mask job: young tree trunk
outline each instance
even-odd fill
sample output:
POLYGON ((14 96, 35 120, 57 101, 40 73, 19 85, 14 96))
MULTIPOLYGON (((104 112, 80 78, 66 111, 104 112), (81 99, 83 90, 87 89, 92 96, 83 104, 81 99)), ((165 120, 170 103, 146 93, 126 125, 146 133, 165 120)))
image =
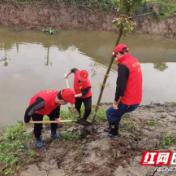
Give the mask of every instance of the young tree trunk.
MULTIPOLYGON (((112 55, 110 63, 105 76, 104 75, 104 80, 102 85, 101 88, 98 100, 96 105, 94 114, 92 122, 92 125, 95 121, 95 119, 98 111, 98 107, 101 101, 102 96, 104 88, 105 88, 106 83, 109 73, 111 69, 112 64, 114 59, 112 55)), ((119 44, 121 37, 123 33, 122 30, 123 32, 123 28, 121 28, 118 38, 115 45, 116 46, 119 44)))

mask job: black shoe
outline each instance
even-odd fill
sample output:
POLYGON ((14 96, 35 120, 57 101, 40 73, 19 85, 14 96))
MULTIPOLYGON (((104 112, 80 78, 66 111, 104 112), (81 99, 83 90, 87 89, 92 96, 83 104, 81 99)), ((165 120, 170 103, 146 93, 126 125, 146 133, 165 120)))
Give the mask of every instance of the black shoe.
POLYGON ((119 136, 118 135, 114 135, 110 133, 106 133, 102 135, 106 138, 118 138, 119 136))
MULTIPOLYGON (((119 136, 118 135, 119 125, 119 121, 117 120, 116 122, 110 123, 109 122, 110 125, 110 130, 109 133, 106 133, 102 135, 106 138, 118 138, 119 136)), ((104 130, 106 130, 109 129, 108 127, 107 129, 104 130)))

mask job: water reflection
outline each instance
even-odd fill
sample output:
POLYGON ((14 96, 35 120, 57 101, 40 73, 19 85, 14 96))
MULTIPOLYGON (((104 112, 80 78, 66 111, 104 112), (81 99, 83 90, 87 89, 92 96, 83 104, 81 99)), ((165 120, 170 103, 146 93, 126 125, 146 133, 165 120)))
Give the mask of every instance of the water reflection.
POLYGON ((152 63, 154 64, 154 68, 158 70, 163 72, 164 71, 168 68, 167 64, 164 62, 159 63, 161 62, 157 63, 152 63))
POLYGON ((1 58, 3 59, 0 60, 0 62, 5 63, 3 64, 5 68, 6 67, 8 66, 8 62, 7 61, 11 59, 9 57, 8 59, 7 52, 5 49, 5 56, 1 58))
MULTIPOLYGON (((47 62, 45 64, 47 67, 49 64, 49 46, 47 49, 47 62)), ((51 65, 52 65, 52 64, 51 63, 51 65)))
MULTIPOLYGON (((93 100, 93 104, 97 101, 102 82, 111 58, 111 55, 117 35, 115 33, 95 31, 70 31, 62 32, 55 36, 49 36, 39 32, 21 32, 17 33, 9 31, 6 29, 0 28, 0 33, 1 37, 0 44, 0 100, 1 98, 0 110, 1 114, 0 119, 0 127, 8 124, 9 123, 14 124, 18 120, 22 120, 26 108, 31 97, 38 92, 45 89, 62 89, 66 87, 64 76, 64 74, 74 67, 81 69, 86 69, 89 73, 92 86, 93 100)), ((176 93, 175 89, 176 83, 172 79, 168 79, 172 75, 176 77, 175 67, 176 69, 176 41, 165 39, 159 40, 159 39, 138 35, 128 36, 128 39, 124 39, 120 42, 125 43, 129 46, 131 54, 139 59, 143 72, 143 97, 142 104, 147 104, 152 101, 162 103, 165 101, 175 101, 176 93)), ((117 76, 117 66, 114 61, 112 66, 112 70, 109 75, 102 99, 105 102, 113 102, 117 76)), ((73 75, 70 75, 69 80, 70 87, 73 88, 73 75)), ((63 108, 68 108, 64 106, 63 108)))
POLYGON ((0 61, 0 62, 4 61, 4 66, 8 66, 7 58, 5 57, 6 58, 2 58, 0 61))
POLYGON ((91 67, 91 71, 92 71, 91 77, 95 77, 97 73, 96 70, 98 69, 99 65, 99 64, 95 62, 92 62, 88 65, 91 67))
MULTIPOLYGON (((86 31, 66 31, 61 32, 57 35, 53 36, 49 36, 39 32, 19 32, 17 33, 9 31, 7 32, 8 29, 1 28, 0 31, 1 36, 0 45, 0 49, 12 50, 15 46, 18 53, 22 44, 31 43, 41 45, 47 49, 47 57, 46 66, 53 65, 49 61, 50 55, 49 57, 50 48, 57 47, 59 51, 69 50, 71 51, 77 49, 80 53, 84 53, 91 58, 92 58, 98 63, 108 66, 111 56, 112 51, 117 38, 117 34, 115 33, 95 31, 94 32, 86 31)), ((174 40, 162 38, 163 39, 154 38, 149 36, 139 35, 132 35, 126 38, 122 38, 121 43, 125 43, 128 45, 133 56, 138 58, 141 63, 149 63, 170 62, 175 62, 176 58, 176 41, 174 40)), ((116 65, 112 67, 116 70, 116 65)))

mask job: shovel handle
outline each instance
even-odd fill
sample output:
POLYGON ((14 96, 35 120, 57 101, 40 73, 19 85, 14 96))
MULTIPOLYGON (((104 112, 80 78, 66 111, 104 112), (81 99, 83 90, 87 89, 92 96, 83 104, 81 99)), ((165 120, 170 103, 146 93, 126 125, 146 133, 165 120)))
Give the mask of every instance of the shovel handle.
MULTIPOLYGON (((69 85, 68 78, 64 78, 66 79, 67 88, 69 88, 69 85)), ((73 107, 73 105, 70 106, 73 107)))
MULTIPOLYGON (((57 121, 30 121, 30 124, 38 124, 43 123, 41 124, 45 123, 49 123, 47 124, 53 123, 57 123, 57 121)), ((72 120, 60 120, 59 124, 60 123, 66 123, 75 122, 72 120)))
POLYGON ((68 78, 66 78, 67 89, 68 88, 69 88, 68 78))

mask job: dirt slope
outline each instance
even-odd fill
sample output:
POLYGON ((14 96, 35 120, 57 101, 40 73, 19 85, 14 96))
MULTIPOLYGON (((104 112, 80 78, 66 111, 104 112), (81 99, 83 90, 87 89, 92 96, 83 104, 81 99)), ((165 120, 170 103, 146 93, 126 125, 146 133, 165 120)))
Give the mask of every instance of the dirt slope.
MULTIPOLYGON (((142 106, 135 111, 123 117, 121 124, 121 137, 116 139, 107 139, 102 137, 103 129, 107 126, 107 122, 99 122, 98 127, 98 131, 93 135, 88 135, 77 140, 70 141, 61 139, 59 141, 50 139, 50 132, 45 127, 43 134, 43 138, 45 145, 42 149, 37 149, 33 140, 28 144, 30 149, 35 150, 38 154, 35 161, 30 164, 19 176, 63 176, 61 175, 70 176, 149 176, 147 175, 155 176, 159 176, 175 175, 175 172, 155 172, 155 166, 140 166, 143 151, 158 150, 167 150, 176 151, 176 146, 174 145, 170 146, 164 145, 164 147, 160 141, 164 138, 162 137, 167 134, 171 137, 173 142, 175 142, 176 130, 175 124, 176 122, 176 105, 149 105, 147 106, 142 106)), ((77 132, 82 129, 76 124, 75 126, 68 126, 57 130, 61 133, 66 132, 77 132)))
MULTIPOLYGON (((4 26, 18 26, 22 28, 29 29, 43 29, 49 27, 60 29, 67 29, 65 30, 71 29, 94 30, 116 31, 116 27, 112 23, 113 18, 118 16, 117 12, 111 13, 105 13, 104 11, 93 9, 85 8, 81 8, 63 3, 59 2, 60 3, 45 3, 45 1, 39 1, 31 3, 12 3, 0 2, 0 23, 4 26)), ((137 25, 135 29, 135 32, 146 34, 163 35, 169 37, 174 38, 176 34, 176 16, 171 17, 160 22, 155 22, 150 15, 143 16, 139 16, 142 14, 137 14, 137 17, 135 18, 137 25)))

